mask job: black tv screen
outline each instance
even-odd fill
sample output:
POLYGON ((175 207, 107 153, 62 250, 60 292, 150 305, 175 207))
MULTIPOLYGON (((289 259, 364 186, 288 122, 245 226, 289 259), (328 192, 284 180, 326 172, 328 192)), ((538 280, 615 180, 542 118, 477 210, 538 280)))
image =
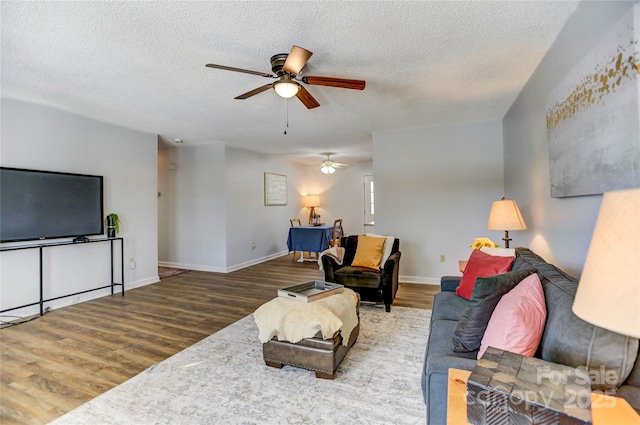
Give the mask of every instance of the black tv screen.
POLYGON ((0 242, 20 241, 98 235, 104 234, 103 209, 103 177, 90 175, 0 167, 0 242))

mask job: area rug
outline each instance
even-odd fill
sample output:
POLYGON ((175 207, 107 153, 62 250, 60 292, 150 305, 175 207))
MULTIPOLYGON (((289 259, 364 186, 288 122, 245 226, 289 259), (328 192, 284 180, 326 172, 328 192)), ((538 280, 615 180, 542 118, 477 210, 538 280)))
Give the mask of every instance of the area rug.
POLYGON ((425 424, 425 409, 420 386, 420 379, 429 326, 430 310, 394 307, 389 314, 374 306, 361 307, 361 330, 357 341, 339 366, 335 380, 317 379, 313 372, 288 366, 278 369, 266 366, 263 361, 261 345, 258 340, 258 330, 252 315, 246 317, 197 343, 55 420, 51 424, 277 424, 425 424))
POLYGON ((158 266, 158 275, 160 279, 184 273, 189 271, 190 270, 184 269, 174 268, 170 267, 166 267, 158 266))

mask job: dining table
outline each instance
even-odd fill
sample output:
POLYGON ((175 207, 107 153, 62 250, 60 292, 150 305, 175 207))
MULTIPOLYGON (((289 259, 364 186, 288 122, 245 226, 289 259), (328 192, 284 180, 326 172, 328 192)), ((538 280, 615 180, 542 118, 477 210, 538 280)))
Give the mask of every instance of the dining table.
MULTIPOLYGON (((329 243, 333 236, 333 224, 322 224, 320 225, 307 225, 290 227, 287 242, 289 251, 297 251, 315 253, 320 253, 329 248, 329 243)), ((298 262, 311 261, 317 261, 317 257, 308 259, 304 259, 302 253, 298 262)))

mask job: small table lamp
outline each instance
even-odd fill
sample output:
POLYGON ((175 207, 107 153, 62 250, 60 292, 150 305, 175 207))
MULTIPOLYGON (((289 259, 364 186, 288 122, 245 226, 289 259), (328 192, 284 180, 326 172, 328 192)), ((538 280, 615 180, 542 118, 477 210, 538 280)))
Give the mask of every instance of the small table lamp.
POLYGON ((487 230, 504 230, 505 234, 504 238, 502 238, 505 242, 505 248, 509 248, 509 230, 523 230, 527 229, 526 225, 515 200, 508 200, 503 197, 501 200, 493 202, 491 208, 487 226, 487 230))
POLYGON ((320 205, 319 199, 319 195, 308 195, 303 198, 303 205, 310 208, 309 219, 309 224, 313 224, 313 216, 315 211, 315 207, 319 207, 320 205))
POLYGON ((640 338, 640 188, 604 193, 599 213, 572 309, 577 316, 592 324, 617 333, 635 338, 640 338))

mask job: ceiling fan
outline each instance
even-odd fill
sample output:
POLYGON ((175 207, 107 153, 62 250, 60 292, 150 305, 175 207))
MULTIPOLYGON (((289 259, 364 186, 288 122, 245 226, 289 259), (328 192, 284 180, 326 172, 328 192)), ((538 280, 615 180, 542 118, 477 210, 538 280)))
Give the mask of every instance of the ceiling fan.
POLYGON ((365 88, 366 81, 317 76, 306 76, 298 78, 299 74, 313 53, 303 48, 294 45, 289 53, 277 54, 271 57, 272 74, 215 64, 206 64, 206 67, 251 74, 269 78, 277 79, 277 81, 267 84, 235 97, 235 99, 245 99, 273 88, 280 97, 287 98, 296 97, 309 109, 320 106, 316 99, 302 86, 300 82, 310 85, 316 85, 361 90, 365 88))
POLYGON ((347 164, 338 163, 331 160, 330 156, 336 154, 333 152, 325 152, 321 155, 326 155, 327 159, 322 162, 318 168, 325 174, 332 174, 338 169, 347 166, 347 164))

